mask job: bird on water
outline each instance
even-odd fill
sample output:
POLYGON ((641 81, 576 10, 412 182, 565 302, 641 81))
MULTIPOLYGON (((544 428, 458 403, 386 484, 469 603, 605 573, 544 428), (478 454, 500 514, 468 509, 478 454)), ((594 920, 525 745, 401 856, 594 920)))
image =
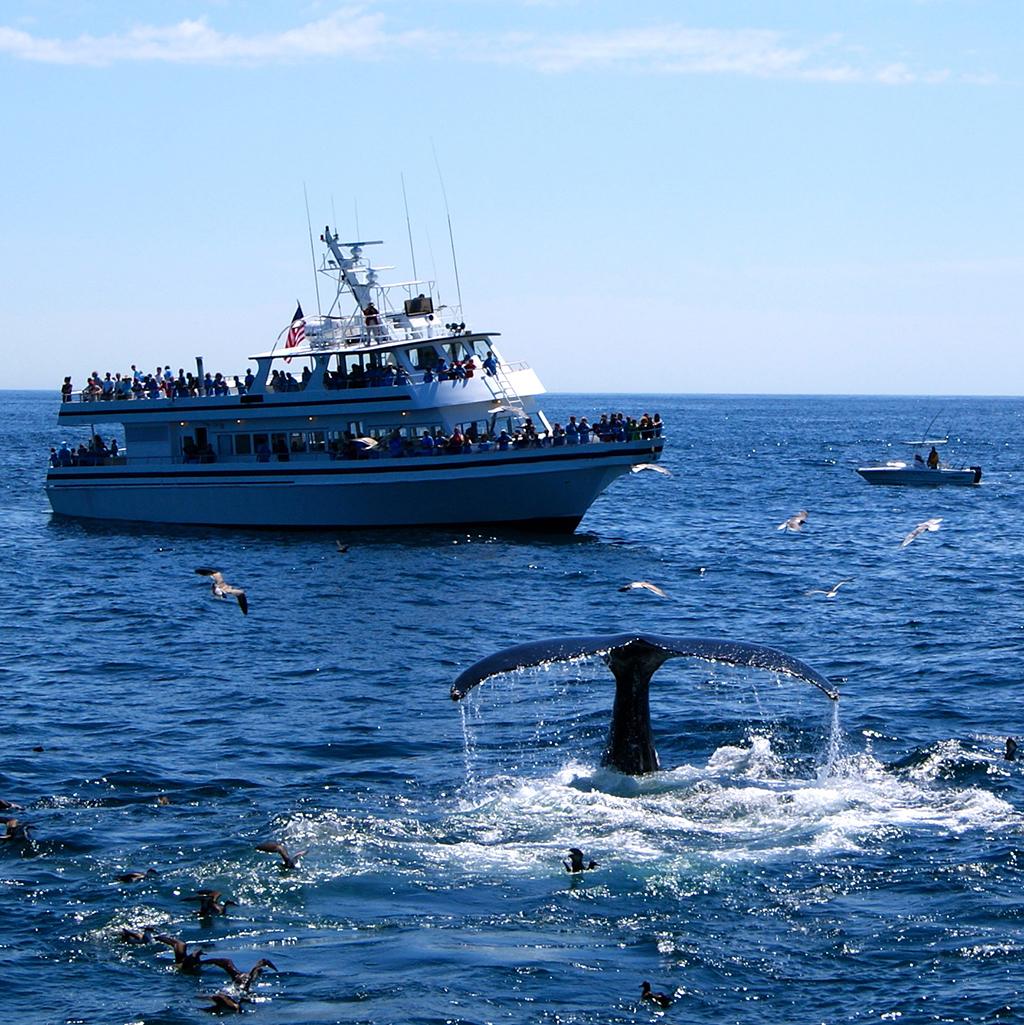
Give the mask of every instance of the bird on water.
POLYGON ((230 958, 208 958, 204 961, 204 965, 210 965, 221 968, 243 992, 248 992, 265 968, 269 968, 274 971, 278 970, 272 961, 266 958, 261 958, 247 971, 241 971, 230 958))
POLYGON ((267 853, 278 854, 282 860, 282 867, 288 869, 293 869, 297 867, 299 859, 307 853, 307 850, 298 851, 294 854, 290 854, 284 844, 279 842, 268 841, 256 845, 255 849, 259 851, 267 853))
POLYGON ((1012 737, 1008 737, 1005 742, 1004 755, 1004 759, 1008 761, 1012 761, 1016 760, 1018 745, 1017 741, 1012 737))
POLYGON ((577 874, 587 870, 591 870, 598 867, 598 862, 591 860, 585 862, 583 853, 579 848, 575 848, 568 849, 569 861, 563 860, 563 864, 567 872, 571 874, 577 874))
POLYGON ((248 615, 248 601, 245 591, 226 582, 221 572, 211 568, 201 567, 194 570, 196 574, 211 578, 211 592, 217 599, 223 599, 229 596, 235 597, 243 614, 248 615))
POLYGON ((20 822, 17 818, 11 818, 6 820, 5 825, 6 829, 4 834, 0 835, 0 840, 9 841, 25 841, 29 840, 28 825, 20 822))
POLYGON ((121 930, 120 937, 123 942, 135 945, 144 945, 153 942, 153 927, 147 926, 141 930, 137 930, 125 928, 121 930))
POLYGON ((154 937, 156 941, 171 947, 174 951, 175 963, 179 970, 186 973, 196 973, 200 971, 203 961, 205 950, 201 949, 196 949, 190 952, 186 942, 174 937, 164 934, 158 934, 154 937))
POLYGON ((672 476, 672 473, 666 468, 653 463, 641 463, 630 466, 630 473, 637 473, 647 471, 653 471, 666 476, 672 476))
POLYGON ((198 891, 193 895, 182 899, 187 902, 196 902, 200 905, 197 911, 199 917, 206 918, 225 914, 227 906, 237 906, 237 901, 229 899, 222 901, 217 900, 221 895, 221 891, 207 889, 198 891))
POLYGON ((15 803, 0 799, 0 812, 17 811, 23 810, 21 806, 15 803))
POLYGON ((651 984, 647 981, 641 982, 641 1000, 651 1002, 664 1009, 668 1008, 672 1003, 672 998, 664 993, 660 992, 652 991, 651 984))
POLYGON ((228 994, 221 991, 216 993, 202 996, 199 998, 209 1002, 208 1006, 201 1006, 200 1009, 209 1013, 217 1014, 222 1013, 233 1013, 238 1014, 242 1013, 241 1003, 228 994))
POLYGON ((144 871, 130 871, 125 873, 119 874, 114 877, 117 882, 128 884, 137 883, 143 881, 147 878, 158 874, 157 870, 151 867, 144 871))

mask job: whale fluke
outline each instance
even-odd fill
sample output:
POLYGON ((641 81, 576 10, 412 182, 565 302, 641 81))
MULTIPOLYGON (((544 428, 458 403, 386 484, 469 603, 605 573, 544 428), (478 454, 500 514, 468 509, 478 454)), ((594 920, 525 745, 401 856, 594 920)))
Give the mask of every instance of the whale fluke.
POLYGON ((815 686, 832 700, 838 700, 838 693, 831 688, 827 679, 807 664, 784 652, 764 645, 724 640, 626 633, 548 639, 512 646, 479 661, 459 675, 452 685, 451 698, 456 701, 462 699, 477 685, 496 675, 546 663, 570 661, 587 656, 601 655, 616 679, 616 692, 608 741, 602 763, 630 775, 638 775, 654 771, 660 767, 651 729, 649 705, 649 683, 654 672, 669 658, 682 657, 762 669, 801 679, 815 686))

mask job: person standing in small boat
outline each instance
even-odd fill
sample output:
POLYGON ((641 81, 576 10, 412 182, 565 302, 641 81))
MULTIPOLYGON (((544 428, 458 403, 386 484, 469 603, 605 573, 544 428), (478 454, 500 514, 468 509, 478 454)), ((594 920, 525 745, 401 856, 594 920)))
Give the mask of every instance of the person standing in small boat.
POLYGON ((938 470, 940 461, 938 451, 933 444, 927 458, 927 464, 930 470, 938 470))

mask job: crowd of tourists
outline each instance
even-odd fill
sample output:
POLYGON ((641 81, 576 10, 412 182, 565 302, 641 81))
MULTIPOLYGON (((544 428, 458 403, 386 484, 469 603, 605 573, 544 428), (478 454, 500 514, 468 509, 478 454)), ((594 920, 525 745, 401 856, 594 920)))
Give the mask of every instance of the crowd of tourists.
MULTIPOLYGON (((155 373, 145 373, 133 365, 126 374, 106 372, 102 377, 97 370, 90 375, 81 393, 82 401, 99 401, 141 399, 181 398, 207 396, 222 396, 230 394, 233 388, 238 394, 244 394, 253 387, 254 378, 250 369, 245 376, 228 377, 218 372, 214 374, 207 372, 201 377, 181 369, 175 375, 170 366, 157 367, 155 373)), ((75 394, 71 376, 65 376, 61 388, 62 402, 71 402, 75 394)))
POLYGON ((116 438, 111 438, 109 445, 105 443, 102 437, 96 433, 87 444, 79 444, 77 448, 70 446, 67 442, 63 442, 59 449, 51 446, 49 456, 50 466, 54 468, 74 466, 90 466, 107 464, 118 457, 122 451, 119 447, 116 438))
POLYGON ((479 430, 474 423, 463 429, 457 426, 447 435, 439 428, 424 430, 418 439, 405 434, 397 427, 381 441, 355 437, 349 432, 329 446, 331 458, 357 459, 374 458, 382 456, 397 457, 465 454, 580 445, 585 444, 648 440, 662 436, 663 423, 658 412, 652 415, 645 412, 640 418, 626 417, 621 413, 604 414, 592 425, 586 417, 570 416, 565 427, 556 422, 550 430, 538 430, 531 417, 527 417, 511 431, 503 429, 493 434, 479 430))

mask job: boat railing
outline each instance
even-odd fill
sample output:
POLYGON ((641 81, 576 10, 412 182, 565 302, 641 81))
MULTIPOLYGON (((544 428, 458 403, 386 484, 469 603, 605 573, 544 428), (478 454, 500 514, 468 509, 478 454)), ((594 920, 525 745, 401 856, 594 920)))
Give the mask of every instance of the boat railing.
POLYGON ((342 461, 353 462, 388 460, 428 459, 442 456, 479 455, 501 456, 524 450, 541 450, 621 444, 638 441, 651 442, 664 438, 662 428, 656 428, 625 439, 592 437, 584 442, 572 442, 547 435, 519 444, 511 442, 503 449, 497 442, 473 443, 458 451, 450 450, 442 442, 430 450, 422 448, 420 442, 409 439, 401 452, 390 452, 384 440, 376 447, 349 452, 342 448, 292 449, 242 455, 215 454, 211 451, 192 456, 180 454, 170 457, 152 455, 128 457, 125 449, 115 457, 90 454, 82 456, 74 455, 74 463, 51 465, 51 470, 118 466, 143 467, 217 464, 235 467, 269 463, 296 462, 302 464, 342 461))
MULTIPOLYGON (((162 391, 154 395, 149 394, 105 395, 82 390, 65 399, 61 404, 95 404, 99 407, 115 407, 126 402, 198 402, 207 400, 216 401, 250 394, 244 386, 235 384, 233 379, 227 391, 219 394, 185 395, 176 394, 168 395, 162 391)), ((416 370, 410 375, 393 374, 393 379, 374 382, 366 378, 362 380, 341 379, 333 373, 325 379, 324 385, 327 391, 355 389, 384 388, 399 386, 417 386, 424 383, 420 371, 416 370)), ((278 395, 302 393, 308 387, 300 378, 296 378, 297 387, 283 390, 275 389, 268 384, 263 394, 278 395)), ((502 375, 530 370, 530 365, 525 360, 500 364, 502 375)), ((444 379, 454 384, 465 384, 473 378, 453 378, 444 379)), ((486 379, 486 372, 478 366, 475 375, 486 379)))

